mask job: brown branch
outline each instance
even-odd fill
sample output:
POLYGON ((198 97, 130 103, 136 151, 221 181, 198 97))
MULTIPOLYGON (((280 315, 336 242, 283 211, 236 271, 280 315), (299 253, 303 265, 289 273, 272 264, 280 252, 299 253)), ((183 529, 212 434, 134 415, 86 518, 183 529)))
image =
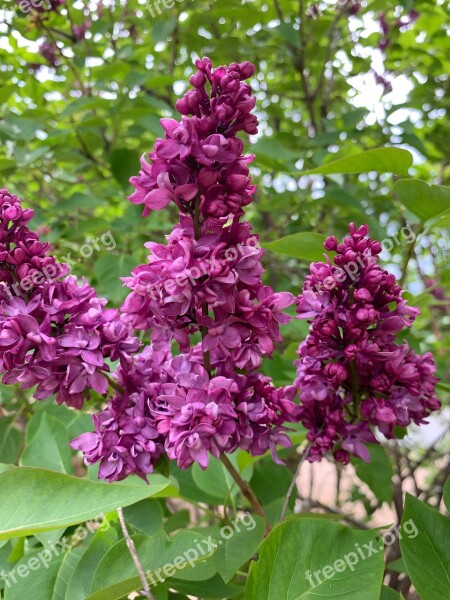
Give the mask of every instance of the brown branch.
POLYGON ((122 394, 124 394, 125 391, 123 387, 118 384, 116 380, 109 374, 107 373, 103 373, 108 381, 109 384, 111 388, 112 388, 116 391, 122 394))
POLYGON ((271 531, 271 526, 267 516, 261 504, 255 495, 248 482, 243 479, 226 455, 221 455, 220 460, 238 485, 242 493, 246 497, 256 514, 265 519, 266 525, 266 535, 271 531))
POLYGON ((123 513, 123 508, 118 508, 117 510, 122 531, 129 551, 134 563, 143 587, 142 595, 149 600, 154 600, 154 596, 151 592, 149 583, 147 579, 143 568, 140 561, 134 542, 131 537, 128 531, 123 513))
POLYGON ((286 496, 282 509, 280 516, 280 522, 284 521, 289 502, 296 484, 297 479, 299 475, 301 469, 307 457, 312 445, 310 442, 302 454, 295 473, 288 490, 286 496))

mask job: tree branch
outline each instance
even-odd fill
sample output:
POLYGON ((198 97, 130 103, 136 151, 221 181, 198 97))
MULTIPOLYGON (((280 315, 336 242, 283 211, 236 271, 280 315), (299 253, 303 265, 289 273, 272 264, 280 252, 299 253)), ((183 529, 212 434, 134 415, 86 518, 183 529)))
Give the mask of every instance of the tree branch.
POLYGON ((256 514, 264 518, 266 522, 266 535, 271 531, 271 526, 267 516, 265 513, 263 508, 247 481, 243 479, 225 454, 220 457, 220 459, 223 464, 238 485, 241 491, 250 503, 256 514))
POLYGON ((145 574, 144 570, 140 562, 139 556, 138 556, 135 545, 128 531, 123 513, 123 508, 118 508, 117 510, 122 531, 129 551, 135 565, 141 581, 143 588, 142 594, 149 600, 154 600, 154 597, 150 589, 150 586, 145 574))
POLYGON ((280 522, 284 521, 289 502, 296 484, 296 481, 299 475, 301 469, 307 457, 312 445, 313 444, 309 443, 304 451, 301 456, 300 460, 289 488, 284 502, 280 516, 280 522))

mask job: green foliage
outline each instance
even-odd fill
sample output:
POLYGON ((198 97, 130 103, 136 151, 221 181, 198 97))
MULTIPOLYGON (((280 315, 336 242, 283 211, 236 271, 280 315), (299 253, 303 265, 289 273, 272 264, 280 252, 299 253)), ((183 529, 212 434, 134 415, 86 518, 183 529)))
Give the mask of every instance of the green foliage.
MULTIPOLYGON (((138 0, 106 1, 101 13, 92 2, 67 0, 59 12, 41 17, 0 9, 0 188, 7 187, 35 211, 38 226, 60 260, 71 260, 71 272, 85 277, 112 306, 119 306, 128 292, 120 279, 147 259, 146 241, 162 241, 175 222, 170 208, 141 219, 141 208, 126 201, 132 190, 129 180, 162 132, 159 118, 175 116, 175 103, 192 71, 192 59, 206 54, 217 64, 250 60, 258 67, 251 83, 258 93, 259 134, 245 143, 255 159, 250 168, 258 190, 256 202, 245 210, 264 249, 265 282, 277 290, 299 294, 311 261, 325 261, 323 242, 328 235, 345 236, 350 222, 369 224, 373 238, 389 241, 383 254, 384 267, 402 280, 411 304, 418 304, 422 314, 404 338, 419 352, 432 351, 438 366, 439 394, 445 408, 449 397, 450 207, 448 141, 448 44, 445 3, 403 0, 389 6, 379 0, 363 2, 359 14, 351 18, 341 2, 205 0, 166 3, 138 0), (43 40, 56 41, 58 66, 52 67, 38 50, 43 40), (386 12, 388 46, 381 52, 380 12, 386 12), (75 42, 72 27, 91 21, 86 38, 75 42), (402 27, 398 24, 413 9, 420 13, 416 23, 402 27), (374 70, 391 82, 394 91, 375 83, 374 70), (306 8, 320 4, 323 15, 306 18, 306 8), (98 240, 89 256, 82 255, 82 246, 98 240)), ((349 468, 339 470, 335 478, 320 465, 305 467, 298 482, 301 505, 293 493, 287 512, 303 511, 277 526, 298 459, 297 447, 305 441, 305 430, 294 426, 288 433, 295 447, 279 451, 285 465, 275 464, 269 454, 254 460, 242 451, 229 458, 256 495, 274 529, 263 541, 266 522, 255 514, 255 527, 234 529, 233 522, 254 509, 218 459, 204 472, 197 466, 181 472, 174 464, 161 463, 149 486, 135 479, 112 485, 96 483, 96 468, 86 470, 67 442, 93 427, 90 416, 105 400, 95 393, 83 413, 46 401, 32 401, 32 392, 0 384, 0 597, 10 600, 88 600, 120 598, 142 588, 114 512, 120 505, 145 569, 156 570, 210 535, 219 545, 193 568, 179 570, 152 590, 156 600, 184 600, 188 597, 265 599, 356 598, 371 600, 411 599, 432 600, 449 597, 448 519, 436 510, 450 506, 450 483, 443 484, 448 467, 448 442, 441 439, 441 421, 432 419, 426 437, 402 430, 397 447, 388 441, 370 448, 371 463, 355 459, 349 468), (383 551, 375 554, 312 588, 304 573, 321 570, 376 539, 376 523, 400 520, 404 489, 414 489, 421 500, 407 496, 402 524, 412 518, 419 533, 388 549, 387 584, 382 586, 383 551), (111 527, 92 532, 50 562, 7 587, 2 574, 22 567, 51 545, 73 537, 77 526, 97 517, 104 512, 111 527), (233 535, 226 540, 219 534, 223 526, 233 527, 233 535)), ((283 328, 284 343, 263 367, 279 386, 293 383, 296 350, 308 331, 308 323, 294 320, 283 328)))
POLYGON ((281 598, 292 600, 319 598, 348 597, 357 589, 360 600, 373 600, 380 592, 384 566, 382 544, 374 532, 353 531, 339 524, 327 520, 311 518, 305 518, 287 522, 275 528, 261 546, 258 561, 252 564, 246 589, 245 600, 277 600, 281 598), (373 543, 376 553, 369 557, 364 544, 373 543), (358 555, 358 546, 365 558, 358 555))
POLYGON ((94 482, 43 469, 25 467, 9 469, 0 474, 0 496, 3 500, 0 518, 0 539, 29 535, 36 532, 45 531, 80 523, 121 506, 127 506, 151 496, 173 495, 174 490, 169 481, 160 476, 153 476, 148 486, 143 482, 131 480, 125 484, 116 484, 112 485, 94 482), (14 495, 8 495, 8 489, 14 489, 14 495), (27 501, 31 496, 32 502, 27 501))
POLYGON ((402 537, 400 544, 407 571, 422 600, 445 600, 448 596, 450 585, 450 558, 448 552, 448 541, 450 534, 450 520, 419 500, 408 494, 406 498, 405 508, 401 525, 411 520, 418 530, 417 537, 402 537))
POLYGON ((413 161, 411 155, 408 151, 397 148, 381 148, 379 149, 369 150, 360 154, 352 154, 344 158, 336 160, 325 160, 323 166, 308 170, 304 174, 355 174, 372 172, 383 173, 396 173, 402 175, 408 174, 408 170, 412 165, 413 161))

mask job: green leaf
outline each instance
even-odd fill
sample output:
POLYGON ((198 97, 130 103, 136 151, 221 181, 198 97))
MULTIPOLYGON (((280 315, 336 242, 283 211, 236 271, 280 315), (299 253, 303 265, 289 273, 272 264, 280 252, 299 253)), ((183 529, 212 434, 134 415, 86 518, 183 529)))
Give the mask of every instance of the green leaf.
POLYGON ((267 249, 277 253, 309 261, 316 261, 323 260, 325 251, 323 245, 325 239, 323 235, 310 232, 300 232, 279 239, 275 241, 263 244, 267 249))
POLYGON ((244 518, 235 521, 235 533, 228 539, 218 538, 217 543, 220 545, 210 560, 224 580, 226 584, 232 579, 238 569, 250 559, 256 552, 264 536, 265 528, 265 520, 257 515, 253 516, 249 513, 245 513, 244 518))
MULTIPOLYGON (((164 531, 160 531, 152 536, 135 535, 133 540, 144 571, 151 585, 156 585, 176 573, 180 574, 185 569, 190 569, 208 557, 207 544, 200 544, 205 538, 196 532, 183 531, 170 539, 164 531), (199 550, 199 546, 204 550, 203 555, 199 550)), ((117 600, 136 590, 140 585, 140 579, 136 572, 136 568, 126 546, 126 542, 123 538, 111 548, 100 561, 94 575, 88 600, 117 600)))
POLYGON ((385 449, 382 445, 368 444, 371 459, 369 464, 361 459, 356 458, 352 460, 358 477, 367 484, 380 502, 386 502, 391 503, 393 494, 393 490, 391 481, 393 469, 385 449))
POLYGON ((146 499, 124 509, 124 515, 127 523, 133 526, 138 532, 150 535, 155 533, 159 530, 163 528, 163 511, 160 503, 156 500, 146 499))
POLYGON ((91 589, 92 581, 97 566, 102 558, 117 541, 117 532, 112 528, 97 531, 91 541, 87 549, 79 561, 70 579, 66 593, 67 600, 85 600, 89 594, 91 589))
POLYGON ((450 588, 450 554, 448 550, 450 535, 450 520, 431 507, 407 493, 401 528, 402 536, 400 540, 400 545, 407 573, 422 600, 448 600, 450 588), (405 535, 405 525, 414 526, 413 532, 417 535, 405 535))
POLYGON ((218 575, 208 580, 199 582, 181 581, 182 580, 169 579, 170 587, 184 594, 193 596, 211 599, 216 599, 232 598, 242 594, 244 590, 243 587, 234 585, 229 583, 226 585, 220 577, 218 575))
POLYGON ((67 430, 63 424, 58 420, 43 413, 41 416, 39 426, 36 432, 31 439, 27 434, 27 445, 20 461, 22 466, 29 467, 40 467, 67 473, 71 471, 71 464, 72 452, 68 444, 70 440, 67 430))
POLYGON ((403 175, 408 175, 408 169, 412 166, 413 160, 412 155, 406 150, 399 148, 386 147, 366 151, 358 154, 349 155, 343 158, 326 163, 319 167, 304 172, 301 174, 356 174, 372 172, 385 173, 393 173, 403 175))
POLYGON ((101 255, 96 262, 94 266, 94 273, 99 280, 99 284, 96 288, 99 294, 107 295, 110 300, 120 302, 127 293, 127 289, 123 287, 123 283, 120 278, 129 275, 132 269, 136 268, 136 260, 134 256, 123 253, 119 255, 109 252, 101 255))
MULTIPOLYGON (((220 460, 212 457, 211 456, 207 470, 202 470, 198 463, 194 463, 192 470, 192 477, 199 489, 212 496, 222 501, 231 494, 234 495, 238 493, 239 489, 225 467, 220 460)), ((251 465, 248 465, 241 474, 245 480, 249 480, 253 472, 251 465)), ((237 457, 231 454, 230 459, 234 466, 238 468, 237 461, 237 457)))
POLYGON ((71 197, 66 200, 63 200, 58 203, 56 207, 58 211, 61 211, 61 213, 77 211, 83 209, 91 209, 102 204, 102 201, 89 195, 81 193, 74 193, 71 197))
POLYGON ((396 182, 393 189, 404 206, 423 221, 426 221, 439 215, 450 208, 450 188, 441 186, 434 185, 430 186, 423 181, 411 179, 403 179, 396 182))
POLYGON ((10 571, 11 575, 7 580, 10 584, 5 586, 5 600, 23 600, 30 597, 31 590, 33 600, 48 600, 52 599, 55 579, 59 570, 62 558, 61 554, 57 555, 46 548, 38 551, 33 551, 21 559, 14 567, 14 571, 10 571))
POLYGON ((21 449, 22 441, 22 437, 19 431, 14 428, 15 421, 14 417, 3 417, 0 421, 0 462, 14 464, 18 457, 21 449))
POLYGON ((10 159, 6 158, 0 158, 0 171, 3 171, 16 167, 16 163, 15 160, 10 159))
POLYGON ((380 598, 379 600, 399 600, 399 593, 395 590, 387 586, 383 585, 382 588, 380 598))
POLYGON ((140 166, 140 154, 138 151, 125 148, 117 148, 112 150, 109 156, 110 165, 114 176, 126 192, 130 190, 130 185, 129 180, 131 176, 138 173, 140 166))
POLYGON ((2 508, 0 514, 0 539, 29 535, 37 532, 58 529, 63 526, 78 524, 115 509, 120 506, 128 506, 147 497, 170 495, 175 491, 168 480, 158 476, 154 484, 150 475, 150 484, 138 483, 134 480, 126 484, 115 484, 99 483, 43 469, 24 467, 10 469, 0 474, 0 500, 2 508))
POLYGON ((86 545, 84 544, 79 546, 73 547, 64 553, 54 586, 53 594, 50 600, 65 600, 69 582, 82 556, 86 550, 86 545))
POLYGON ((383 552, 383 543, 374 531, 356 531, 331 521, 313 518, 305 518, 284 523, 275 527, 260 547, 258 561, 252 563, 246 588, 245 600, 311 600, 337 598, 354 598, 356 589, 358 600, 373 600, 380 595, 384 567, 383 552), (364 544, 369 544, 376 553, 365 549, 364 544))

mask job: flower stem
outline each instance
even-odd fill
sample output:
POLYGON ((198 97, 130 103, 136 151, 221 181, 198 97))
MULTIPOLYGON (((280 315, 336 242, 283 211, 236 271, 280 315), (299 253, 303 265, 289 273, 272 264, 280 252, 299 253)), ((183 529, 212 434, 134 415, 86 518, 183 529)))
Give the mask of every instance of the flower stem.
POLYGON ((123 395, 124 392, 124 388, 118 384, 116 380, 110 375, 106 373, 103 373, 105 376, 111 388, 123 395))
POLYGON ((117 510, 122 531, 129 551, 135 565, 141 581, 143 588, 143 592, 140 592, 149 600, 154 600, 154 597, 150 589, 150 586, 145 574, 144 570, 140 562, 139 556, 138 556, 135 545, 128 531, 123 513, 123 508, 118 508, 117 510))
MULTIPOLYGON (((194 234, 195 240, 200 239, 201 235, 201 226, 200 203, 200 199, 198 196, 195 201, 194 208, 193 220, 194 230, 194 234)), ((211 366, 210 351, 204 351, 203 354, 204 367, 208 374, 211 378, 211 366)), ((202 305, 202 316, 207 318, 209 311, 207 302, 202 305)), ((200 328, 201 337, 203 341, 207 334, 207 329, 203 324, 200 328)))
POLYGON ((302 454, 298 465, 291 483, 286 496, 282 509, 280 517, 280 522, 284 521, 289 502, 296 484, 297 479, 299 475, 301 469, 308 455, 310 449, 312 445, 310 442, 302 454))
POLYGON ((261 504, 255 495, 248 482, 243 479, 226 455, 221 455, 220 460, 238 485, 242 493, 246 497, 256 514, 264 518, 266 523, 266 535, 270 532, 271 526, 267 516, 261 504))

